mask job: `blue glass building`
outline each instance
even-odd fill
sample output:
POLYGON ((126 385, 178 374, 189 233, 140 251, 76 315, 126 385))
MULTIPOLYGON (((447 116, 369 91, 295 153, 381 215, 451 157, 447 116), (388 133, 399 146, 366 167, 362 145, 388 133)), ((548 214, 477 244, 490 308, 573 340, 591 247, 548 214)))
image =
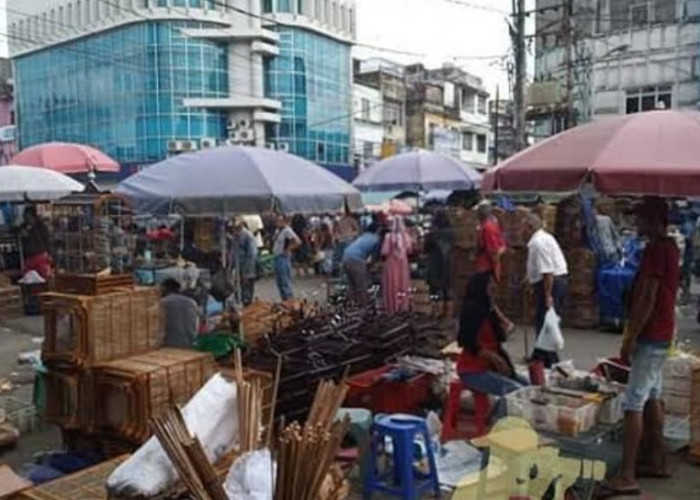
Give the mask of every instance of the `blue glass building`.
POLYGON ((126 9, 121 3, 96 0, 8 0, 8 7, 28 13, 23 16, 8 15, 10 52, 15 66, 16 100, 19 144, 22 148, 49 141, 66 141, 90 144, 102 150, 124 165, 145 165, 162 160, 172 153, 213 145, 212 141, 282 148, 330 167, 350 164, 352 113, 350 49, 355 35, 355 0, 253 0, 246 9, 231 9, 223 0, 139 0, 126 9))
POLYGON ((280 34, 279 57, 265 61, 265 96, 282 101, 281 124, 268 125, 267 138, 278 143, 286 143, 290 151, 311 160, 326 164, 345 165, 350 164, 350 146, 352 119, 350 45, 312 31, 294 27, 281 27, 276 30, 280 34))
POLYGON ((171 140, 199 139, 203 137, 226 138, 227 113, 223 111, 189 108, 183 107, 183 98, 225 97, 229 94, 227 44, 183 36, 182 28, 206 28, 209 23, 186 21, 149 21, 118 28, 15 58, 15 77, 19 89, 16 105, 19 121, 19 142, 21 148, 48 141, 62 141, 92 144, 124 164, 140 164, 163 160, 167 155, 167 143, 171 140))

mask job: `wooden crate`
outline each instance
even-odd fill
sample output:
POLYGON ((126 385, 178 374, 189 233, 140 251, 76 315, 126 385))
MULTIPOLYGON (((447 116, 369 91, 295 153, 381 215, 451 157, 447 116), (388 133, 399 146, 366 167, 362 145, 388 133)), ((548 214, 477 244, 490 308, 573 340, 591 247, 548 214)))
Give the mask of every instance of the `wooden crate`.
POLYGON ((119 465, 123 463, 129 456, 124 455, 102 463, 90 468, 81 471, 24 491, 15 497, 18 500, 106 500, 108 496, 105 485, 109 477, 119 465))
POLYGON ((449 215, 450 224, 454 237, 454 243, 455 247, 467 250, 476 248, 477 244, 477 229, 478 223, 475 211, 459 207, 450 210, 449 215))
POLYGON ((143 442, 151 435, 149 423, 150 419, 164 411, 173 403, 180 405, 185 404, 204 384, 214 372, 214 363, 211 355, 188 350, 168 349, 160 349, 149 353, 100 364, 94 370, 95 417, 96 431, 105 431, 132 441, 143 442))
POLYGON ((78 274, 58 273, 55 278, 55 291, 60 293, 90 296, 100 295, 109 293, 119 289, 134 287, 134 278, 132 274, 113 274, 109 275, 93 274, 78 274))
POLYGON ((24 313, 21 287, 17 286, 5 286, 0 288, 0 320, 4 320, 17 318, 23 316, 24 313))
POLYGON ((582 248, 576 248, 565 252, 565 257, 568 264, 569 272, 569 294, 580 296, 593 295, 595 290, 595 280, 597 261, 594 253, 588 249, 582 248))
POLYGON ((159 291, 153 288, 137 288, 132 290, 122 290, 99 296, 85 296, 56 293, 43 294, 41 298, 45 327, 45 338, 42 350, 42 358, 49 367, 63 369, 73 369, 148 351, 160 347, 164 334, 159 291))

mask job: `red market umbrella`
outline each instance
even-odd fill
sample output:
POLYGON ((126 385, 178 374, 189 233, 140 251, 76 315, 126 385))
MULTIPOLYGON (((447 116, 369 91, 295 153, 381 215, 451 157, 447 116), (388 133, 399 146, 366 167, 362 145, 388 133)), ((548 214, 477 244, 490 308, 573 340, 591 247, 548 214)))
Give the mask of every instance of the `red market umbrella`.
POLYGON ((13 157, 12 162, 16 164, 47 168, 65 174, 75 174, 97 172, 119 172, 120 167, 118 163, 107 155, 96 149, 86 145, 71 143, 51 142, 30 147, 20 152, 13 157))
POLYGON ((484 178, 482 188, 485 192, 572 192, 589 183, 600 193, 624 195, 651 195, 671 197, 694 196, 700 195, 700 113, 668 110, 641 113, 605 119, 571 129, 532 146, 509 159, 487 173, 484 178))

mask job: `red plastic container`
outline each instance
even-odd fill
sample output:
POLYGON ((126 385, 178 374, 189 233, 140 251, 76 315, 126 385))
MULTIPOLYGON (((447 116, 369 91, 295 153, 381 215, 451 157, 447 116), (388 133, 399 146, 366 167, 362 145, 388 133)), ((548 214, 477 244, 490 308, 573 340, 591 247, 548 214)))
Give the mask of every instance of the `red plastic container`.
POLYGON ((421 404, 427 400, 432 382, 432 375, 421 373, 408 380, 395 382, 382 380, 382 375, 392 370, 392 366, 387 365, 383 367, 364 372, 348 379, 349 389, 346 399, 345 407, 367 408, 375 413, 409 413, 418 410, 421 404))

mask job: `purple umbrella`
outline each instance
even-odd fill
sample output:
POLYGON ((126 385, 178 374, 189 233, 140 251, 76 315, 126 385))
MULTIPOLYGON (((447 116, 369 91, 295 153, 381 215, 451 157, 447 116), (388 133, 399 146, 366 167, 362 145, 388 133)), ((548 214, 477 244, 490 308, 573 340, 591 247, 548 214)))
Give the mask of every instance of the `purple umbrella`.
POLYGON ((424 192, 435 190, 472 190, 480 188, 482 176, 479 172, 455 158, 434 152, 421 150, 397 155, 381 161, 377 163, 358 176, 353 185, 362 191, 390 191, 399 190, 403 191, 424 192))
POLYGON ((346 206, 355 211, 362 206, 360 193, 348 183, 316 164, 294 155, 269 149, 238 146, 209 149, 195 153, 179 155, 149 167, 123 181, 116 191, 129 197, 140 211, 154 213, 176 211, 185 215, 196 216, 244 213, 256 213, 274 210, 290 213, 302 212, 313 213, 343 210, 346 206))

